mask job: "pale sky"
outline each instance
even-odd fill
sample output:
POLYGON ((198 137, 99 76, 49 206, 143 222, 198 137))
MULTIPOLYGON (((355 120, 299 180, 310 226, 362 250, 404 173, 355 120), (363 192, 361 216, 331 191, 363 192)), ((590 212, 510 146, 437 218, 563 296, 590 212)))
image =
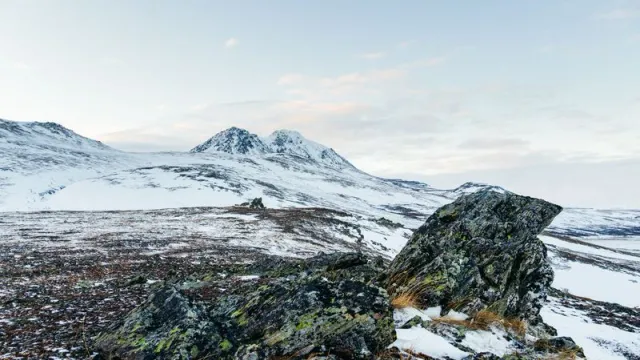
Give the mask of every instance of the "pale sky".
POLYGON ((132 151, 187 150, 227 127, 239 126, 263 136, 279 128, 299 130, 304 136, 333 148, 363 170, 379 176, 422 180, 436 186, 451 187, 468 180, 490 182, 521 193, 541 197, 566 205, 606 207, 640 207, 640 0, 438 1, 338 1, 240 0, 236 1, 84 0, 0 0, 0 118, 24 121, 53 121, 119 149, 132 151))

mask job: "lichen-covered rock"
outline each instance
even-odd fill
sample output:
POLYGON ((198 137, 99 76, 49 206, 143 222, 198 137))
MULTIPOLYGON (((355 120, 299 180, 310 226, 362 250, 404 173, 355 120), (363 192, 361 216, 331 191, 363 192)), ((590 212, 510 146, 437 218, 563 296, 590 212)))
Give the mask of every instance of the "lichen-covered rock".
POLYGON ((539 312, 553 278, 553 271, 546 261, 546 247, 536 236, 561 212, 561 207, 541 200, 509 193, 500 193, 488 190, 463 196, 454 202, 439 209, 416 231, 411 239, 392 263, 386 281, 390 294, 409 293, 416 295, 422 306, 442 306, 444 312, 453 309, 473 315, 479 311, 485 309, 505 317, 525 319, 532 323, 540 322, 539 312))
POLYGON ((103 358, 140 359, 191 359, 200 358, 223 359, 266 359, 270 358, 305 359, 314 354, 330 359, 371 359, 395 340, 395 333, 392 312, 386 291, 375 283, 379 270, 379 263, 359 254, 333 254, 300 261, 270 259, 256 264, 234 268, 235 274, 209 274, 199 279, 195 277, 168 284, 131 313, 111 331, 101 334, 96 340, 96 348, 103 358))

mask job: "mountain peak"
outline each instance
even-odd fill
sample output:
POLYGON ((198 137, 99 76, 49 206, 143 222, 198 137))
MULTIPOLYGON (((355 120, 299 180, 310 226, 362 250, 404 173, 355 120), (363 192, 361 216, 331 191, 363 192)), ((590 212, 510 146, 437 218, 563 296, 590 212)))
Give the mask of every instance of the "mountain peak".
POLYGON ((313 141, 307 139, 297 131, 284 129, 274 131, 270 136, 265 139, 267 144, 271 149, 275 153, 292 155, 333 166, 354 168, 355 167, 332 149, 313 141))
POLYGON ((88 150, 115 151, 115 150, 105 145, 99 141, 84 137, 58 123, 50 122, 22 122, 0 119, 0 138, 5 139, 8 143, 21 144, 26 142, 33 145, 62 147, 63 148, 75 148, 88 150))
POLYGON ((251 133, 247 130, 235 127, 231 127, 218 133, 205 142, 197 146, 190 150, 191 153, 196 153, 216 151, 229 153, 232 154, 263 154, 271 152, 266 144, 256 135, 251 133))
POLYGON ((486 184, 487 183, 467 182, 454 189, 452 192, 459 195, 475 193, 476 192, 484 190, 488 190, 500 193, 509 192, 502 187, 486 184))
POLYGON ((214 152, 223 152, 231 154, 252 155, 263 155, 272 153, 289 155, 317 162, 317 163, 337 167, 348 167, 353 168, 355 167, 332 149, 313 141, 307 139, 297 131, 284 129, 274 131, 272 134, 265 138, 261 138, 244 129, 232 127, 220 132, 205 142, 195 147, 190 151, 191 153, 214 152))

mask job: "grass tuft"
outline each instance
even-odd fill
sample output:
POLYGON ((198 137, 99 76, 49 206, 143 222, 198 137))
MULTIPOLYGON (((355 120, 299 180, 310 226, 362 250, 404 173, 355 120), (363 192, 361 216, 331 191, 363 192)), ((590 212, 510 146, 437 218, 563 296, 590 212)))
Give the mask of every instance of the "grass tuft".
POLYGON ((525 336, 526 330, 526 322, 520 319, 514 318, 504 318, 497 314, 486 310, 482 310, 473 317, 466 320, 458 320, 446 316, 434 319, 432 321, 443 323, 460 326, 464 326, 470 329, 481 330, 488 330, 493 325, 500 325, 521 337, 525 336))
POLYGON ((397 295, 392 299, 391 303, 392 307, 396 309, 400 309, 412 307, 416 308, 419 307, 418 295, 414 293, 402 293, 397 295))

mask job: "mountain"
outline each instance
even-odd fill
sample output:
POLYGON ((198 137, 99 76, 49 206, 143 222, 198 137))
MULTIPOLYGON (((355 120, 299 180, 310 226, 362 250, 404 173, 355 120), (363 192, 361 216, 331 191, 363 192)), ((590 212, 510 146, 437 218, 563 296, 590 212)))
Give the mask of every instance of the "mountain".
POLYGON ((458 196, 468 194, 474 193, 483 190, 491 190, 497 192, 503 193, 507 191, 503 187, 497 186, 481 183, 467 182, 453 190, 452 191, 453 194, 457 194, 458 196))
POLYGON ((332 149, 312 141, 306 139, 298 131, 284 130, 277 130, 265 139, 272 152, 282 154, 287 154, 296 156, 331 166, 356 168, 344 158, 338 154, 332 149))
POLYGON ((305 138, 298 131, 286 130, 278 130, 274 132, 269 136, 265 138, 260 137, 243 129, 232 127, 221 132, 215 135, 203 143, 191 149, 190 153, 221 152, 231 154, 252 155, 252 156, 272 154, 279 154, 297 157, 301 159, 313 162, 320 165, 345 168, 356 168, 332 149, 305 138))
POLYGON ((59 149, 63 148, 74 149, 81 149, 85 151, 116 151, 98 141, 84 137, 56 123, 48 122, 17 122, 0 119, 0 141, 4 143, 4 149, 9 144, 13 144, 17 150, 20 147, 37 147, 41 149, 59 149))
POLYGON ((271 149, 256 135, 250 133, 246 130, 232 127, 217 134, 206 141, 190 150, 191 153, 199 153, 217 151, 232 154, 253 155, 270 153, 271 149))
POLYGON ((112 148, 100 142, 80 135, 58 124, 49 122, 18 122, 0 119, 0 209, 30 209, 43 199, 78 181, 99 176, 116 171, 145 164, 144 160, 112 148))

